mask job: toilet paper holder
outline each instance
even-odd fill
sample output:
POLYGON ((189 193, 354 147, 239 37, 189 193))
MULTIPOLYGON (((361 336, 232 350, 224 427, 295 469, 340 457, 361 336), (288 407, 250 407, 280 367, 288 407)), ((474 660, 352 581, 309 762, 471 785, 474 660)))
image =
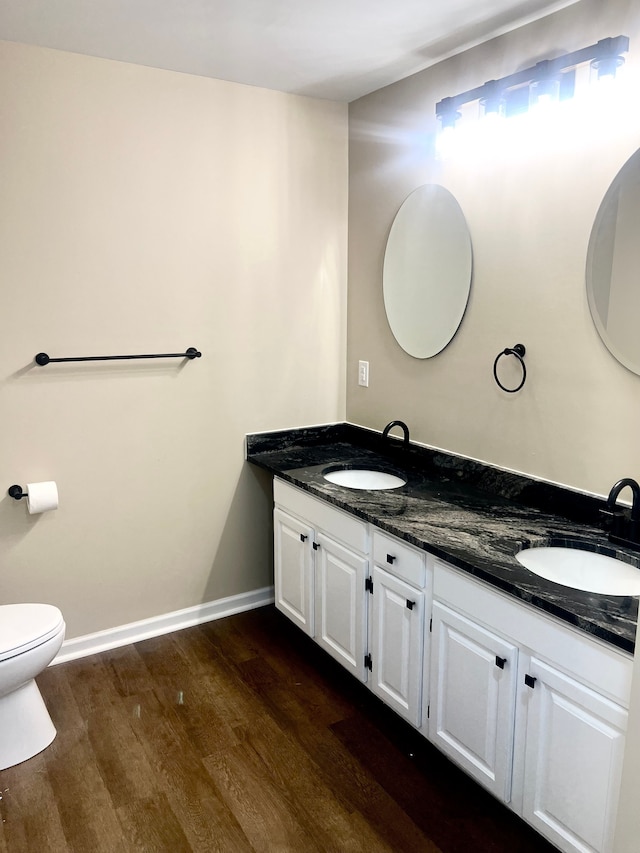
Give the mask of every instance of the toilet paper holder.
POLYGON ((58 509, 59 504, 58 491, 56 481, 47 481, 36 483, 27 483, 25 488, 18 484, 15 484, 9 487, 8 492, 9 496, 18 502, 23 498, 27 498, 26 502, 28 511, 31 516, 58 509))

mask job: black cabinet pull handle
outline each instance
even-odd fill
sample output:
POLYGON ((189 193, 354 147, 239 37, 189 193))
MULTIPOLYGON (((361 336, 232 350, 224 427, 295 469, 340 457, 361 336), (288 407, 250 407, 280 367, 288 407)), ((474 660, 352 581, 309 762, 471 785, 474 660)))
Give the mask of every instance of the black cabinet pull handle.
POLYGON ((534 688, 535 686, 536 678, 530 675, 526 674, 524 680, 527 687, 534 688))
POLYGON ((313 550, 317 551, 320 547, 319 543, 315 542, 312 543, 313 550))
POLYGON ((416 602, 408 599, 406 601, 406 606, 409 610, 413 610, 414 607, 416 602))
POLYGON ((308 538, 308 536, 303 534, 300 534, 300 540, 301 542, 305 542, 308 538))
POLYGON ((387 554, 386 560, 388 564, 393 564, 396 558, 396 557, 390 554, 387 554))
POLYGON ((495 659, 495 663, 498 668, 503 669, 504 669, 507 659, 496 655, 495 659))

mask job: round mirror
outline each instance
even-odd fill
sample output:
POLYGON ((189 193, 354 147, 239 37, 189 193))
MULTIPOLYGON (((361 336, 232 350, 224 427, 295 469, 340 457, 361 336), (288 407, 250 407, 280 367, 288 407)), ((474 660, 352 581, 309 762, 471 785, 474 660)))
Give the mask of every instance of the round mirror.
POLYGON ((613 356, 631 371, 640 374, 640 335, 637 330, 640 319, 640 280, 637 273, 640 268, 640 153, 638 150, 624 165, 610 186, 600 206, 592 230, 588 250, 586 276, 588 301, 592 317, 598 333, 613 356))
POLYGON ((442 351, 453 338, 462 320, 468 300, 471 282, 472 260, 471 240, 462 210, 453 195, 442 186, 428 184, 418 188, 403 202, 393 222, 385 251, 383 273, 383 291, 385 310, 390 327, 398 343, 407 353, 417 358, 429 358, 442 351))

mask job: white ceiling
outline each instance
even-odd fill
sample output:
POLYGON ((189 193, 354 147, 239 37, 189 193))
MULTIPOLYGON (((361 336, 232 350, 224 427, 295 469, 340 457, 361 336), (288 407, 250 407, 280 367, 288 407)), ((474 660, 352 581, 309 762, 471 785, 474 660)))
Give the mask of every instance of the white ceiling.
POLYGON ((425 68, 455 53, 570 4, 577 0, 0 0, 0 39, 36 45, 329 99, 350 101, 425 68))

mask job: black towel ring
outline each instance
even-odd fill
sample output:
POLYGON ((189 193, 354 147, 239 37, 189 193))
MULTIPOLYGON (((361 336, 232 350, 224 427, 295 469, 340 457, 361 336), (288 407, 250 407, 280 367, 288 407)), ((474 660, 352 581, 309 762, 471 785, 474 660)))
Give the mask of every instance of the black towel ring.
POLYGON ((526 350, 524 345, 520 344, 516 344, 513 348, 507 348, 500 352, 494 361, 493 370, 494 379, 501 389, 508 393, 514 393, 520 390, 525 383, 526 377, 526 367, 524 361, 524 357, 526 350), (506 388, 500 381, 497 374, 497 367, 499 359, 506 355, 514 355, 519 361, 522 368, 522 379, 519 385, 514 388, 506 388))

